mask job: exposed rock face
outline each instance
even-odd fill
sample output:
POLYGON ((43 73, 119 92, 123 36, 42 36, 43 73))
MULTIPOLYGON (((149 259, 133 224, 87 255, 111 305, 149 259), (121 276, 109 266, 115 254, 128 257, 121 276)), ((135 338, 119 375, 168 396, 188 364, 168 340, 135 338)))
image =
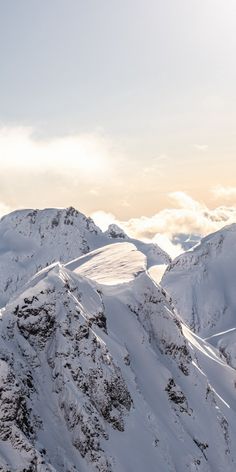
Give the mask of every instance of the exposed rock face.
POLYGON ((135 313, 142 325, 148 333, 149 338, 149 342, 161 352, 170 356, 176 360, 181 371, 188 376, 188 365, 192 360, 186 340, 183 335, 180 319, 174 312, 174 308, 169 297, 164 290, 155 290, 150 279, 144 273, 135 284, 135 289, 131 294, 133 301, 129 306, 132 312, 135 313))
POLYGON ((17 211, 3 217, 0 221, 0 261, 2 269, 0 279, 0 301, 3 305, 8 301, 10 296, 40 269, 56 261, 65 262, 85 253, 94 248, 93 244, 93 240, 100 237, 102 233, 92 220, 71 207, 63 210, 52 209, 44 210, 27 210, 17 211))
MULTIPOLYGON (((39 448, 37 439, 47 425, 41 415, 35 415, 36 411, 43 410, 45 398, 40 391, 43 387, 40 382, 47 382, 47 391, 50 396, 49 405, 54 402, 53 407, 71 440, 71 446, 96 469, 103 471, 110 470, 109 459, 104 452, 101 441, 110 438, 106 424, 119 431, 124 431, 125 425, 124 421, 132 406, 132 400, 119 368, 114 362, 104 342, 94 330, 105 331, 103 307, 100 295, 85 280, 81 284, 91 302, 92 297, 95 310, 89 313, 81 302, 78 286, 68 276, 61 266, 57 265, 47 274, 46 279, 36 281, 32 295, 32 288, 28 289, 5 310, 1 325, 1 373, 3 371, 0 409, 1 417, 0 438, 9 443, 11 448, 16 449, 29 464, 28 470, 38 470, 39 464, 46 464, 42 470, 51 470, 50 457, 46 457, 47 443, 39 448)), ((69 470, 77 470, 77 464, 71 463, 69 470)), ((51 411, 47 423, 53 419, 51 411)), ((61 455, 66 454, 62 448, 61 455)), ((57 470, 58 464, 54 464, 57 470)))
POLYGON ((118 238, 121 239, 128 239, 127 235, 125 233, 118 225, 114 224, 110 224, 107 231, 104 233, 108 235, 108 237, 116 239, 118 238))

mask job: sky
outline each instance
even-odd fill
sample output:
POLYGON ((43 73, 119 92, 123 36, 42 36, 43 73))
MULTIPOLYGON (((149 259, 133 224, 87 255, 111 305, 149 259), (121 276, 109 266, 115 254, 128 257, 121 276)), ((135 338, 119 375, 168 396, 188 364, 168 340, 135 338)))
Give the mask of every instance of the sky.
POLYGON ((195 209, 206 208, 211 211, 224 207, 223 221, 232 221, 232 209, 236 203, 236 127, 236 4, 234 0, 84 0, 0 0, 0 213, 23 207, 63 207, 72 205, 85 213, 123 222, 150 219, 166 210, 189 210, 190 199, 195 209))

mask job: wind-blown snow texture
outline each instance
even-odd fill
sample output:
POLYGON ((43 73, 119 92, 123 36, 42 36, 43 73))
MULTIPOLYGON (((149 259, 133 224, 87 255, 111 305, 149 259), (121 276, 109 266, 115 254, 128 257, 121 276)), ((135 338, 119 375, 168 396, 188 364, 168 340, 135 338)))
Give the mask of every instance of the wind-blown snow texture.
MULTIPOLYGON (((147 268, 151 263, 150 248, 122 236, 104 235, 91 221, 69 209, 59 211, 60 216, 56 231, 51 223, 51 215, 58 211, 37 212, 34 224, 29 222, 29 212, 18 212, 0 221, 9 229, 9 238, 2 230, 1 256, 9 276, 11 267, 18 272, 18 278, 7 292, 8 302, 1 310, 0 335, 0 470, 6 472, 144 472, 196 472, 234 472, 236 467, 236 452, 234 446, 236 435, 236 372, 220 355, 219 351, 190 330, 177 313, 169 296, 164 289, 155 283, 147 268), (78 225, 63 222, 67 213, 70 220, 75 217, 78 225), (40 226, 43 236, 43 243, 38 235, 40 226), (22 256, 16 261, 13 255, 22 256)), ((156 252, 156 261, 164 265, 168 258, 155 246, 151 252, 156 252)))

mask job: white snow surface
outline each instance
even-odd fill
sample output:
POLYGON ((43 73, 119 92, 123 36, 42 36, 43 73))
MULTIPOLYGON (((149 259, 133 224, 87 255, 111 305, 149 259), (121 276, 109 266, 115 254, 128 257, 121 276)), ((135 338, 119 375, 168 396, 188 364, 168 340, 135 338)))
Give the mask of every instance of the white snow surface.
POLYGON ((108 245, 91 252, 90 253, 72 261, 65 266, 70 270, 73 270, 74 272, 85 276, 90 279, 106 285, 114 285, 131 281, 137 274, 146 270, 147 265, 146 262, 146 258, 143 253, 139 252, 133 244, 129 243, 115 243, 117 244, 108 245))
MULTIPOLYGON (((63 243, 61 234, 49 239, 55 256, 53 240, 61 243, 62 256, 44 265, 38 272, 26 277, 24 287, 19 285, 1 311, 0 331, 0 471, 8 472, 236 472, 236 371, 219 352, 217 344, 192 331, 183 320, 181 312, 175 310, 173 298, 152 277, 146 255, 125 237, 122 242, 113 237, 112 244, 100 246, 81 256, 80 252, 69 261, 62 259, 73 252, 69 245, 74 243, 74 224, 67 224, 68 232, 63 243)), ((104 236, 89 220, 91 241, 96 233, 101 240, 104 236)), ((3 254, 12 253, 11 244, 3 246, 3 254)), ((38 266, 38 253, 34 249, 34 265, 38 266)), ((58 231, 65 231, 64 223, 58 223, 58 231)), ((176 270, 174 263, 164 277, 176 270)), ((204 251, 199 253, 200 267, 203 263, 200 254, 204 257, 204 251)), ((234 334, 232 326, 226 335, 234 334)), ((218 245, 213 254, 218 254, 218 245)), ((214 244, 207 250, 213 251, 214 244)))
POLYGON ((0 307, 5 305, 13 294, 31 277, 41 269, 57 261, 65 263, 104 245, 121 242, 132 242, 142 252, 147 256, 147 265, 170 263, 170 257, 155 244, 148 244, 137 240, 131 239, 123 232, 119 235, 109 232, 103 233, 92 220, 71 207, 66 209, 24 210, 16 211, 5 216, 0 221, 0 307))
POLYGON ((236 272, 236 224, 233 224, 203 239, 197 247, 179 256, 168 266, 161 283, 171 296, 175 305, 181 316, 191 329, 209 341, 213 346, 217 347, 225 358, 232 366, 236 367, 236 292, 235 288, 236 272))
POLYGON ((161 284, 170 294, 173 298, 181 314, 185 320, 195 331, 207 336, 229 329, 235 326, 236 294, 234 283, 236 276, 236 224, 227 227, 203 239, 202 241, 196 248, 185 253, 176 258, 168 267, 162 279, 161 284))

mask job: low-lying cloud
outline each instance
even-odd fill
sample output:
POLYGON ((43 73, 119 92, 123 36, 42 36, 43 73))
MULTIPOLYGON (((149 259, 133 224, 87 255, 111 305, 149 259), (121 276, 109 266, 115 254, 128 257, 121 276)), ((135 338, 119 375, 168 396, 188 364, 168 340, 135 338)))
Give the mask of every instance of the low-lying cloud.
POLYGON ((170 203, 175 202, 177 208, 170 208, 162 210, 154 215, 150 217, 143 216, 139 218, 132 218, 127 221, 120 221, 116 219, 114 215, 100 211, 96 212, 92 215, 98 225, 105 229, 109 223, 116 223, 126 231, 129 236, 147 241, 152 241, 157 243, 173 257, 184 251, 180 244, 173 244, 175 237, 180 234, 191 235, 199 235, 200 238, 220 229, 226 225, 236 222, 236 207, 220 206, 214 209, 210 209, 203 203, 197 201, 187 194, 183 192, 174 192, 169 194, 170 203))
MULTIPOLYGON (((91 213, 98 225, 105 229, 109 223, 114 222, 122 227, 130 236, 148 241, 155 241, 174 257, 183 250, 180 244, 172 244, 178 240, 175 235, 182 234, 204 236, 236 221, 236 187, 219 186, 211 190, 217 204, 215 209, 208 208, 204 203, 196 200, 182 190, 169 193, 170 208, 162 209, 150 217, 143 216, 121 221, 125 216, 115 217, 109 210, 116 212, 120 211, 119 215, 129 215, 141 207, 142 199, 154 207, 158 177, 165 176, 164 168, 169 158, 164 154, 148 160, 145 168, 141 162, 129 161, 120 149, 108 137, 101 133, 82 134, 53 138, 49 140, 36 140, 34 134, 34 130, 30 128, 17 128, 1 127, 0 135, 0 216, 15 209, 25 207, 45 207, 49 206, 62 207, 73 205, 86 213, 91 213), (95 208, 101 208, 108 210, 92 213, 95 208), (218 201, 224 204, 218 206, 218 201)), ((206 150, 206 145, 197 145, 202 151, 206 150)))

